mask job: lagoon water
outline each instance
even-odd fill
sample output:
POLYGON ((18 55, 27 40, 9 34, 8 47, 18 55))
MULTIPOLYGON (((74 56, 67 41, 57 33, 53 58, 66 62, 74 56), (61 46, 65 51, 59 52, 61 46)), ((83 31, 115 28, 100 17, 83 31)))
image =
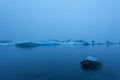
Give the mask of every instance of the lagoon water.
POLYGON ((0 80, 120 80, 120 45, 107 46, 103 45, 97 46, 84 46, 76 45, 74 46, 67 45, 63 46, 45 46, 36 48, 26 49, 18 48, 14 46, 0 46, 0 80), (93 56, 103 63, 103 67, 101 70, 95 71, 86 71, 81 68, 80 61, 81 61, 87 57, 88 56, 93 56))

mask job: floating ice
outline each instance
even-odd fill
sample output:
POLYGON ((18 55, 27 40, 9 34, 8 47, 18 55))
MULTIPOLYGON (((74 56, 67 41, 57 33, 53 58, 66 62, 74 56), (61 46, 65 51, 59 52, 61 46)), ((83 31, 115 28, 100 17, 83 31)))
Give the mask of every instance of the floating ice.
POLYGON ((82 42, 82 45, 87 46, 89 46, 91 44, 87 42, 82 42))
POLYGON ((17 42, 16 47, 25 48, 31 48, 38 47, 40 45, 38 43, 28 42, 24 42, 22 43, 18 43, 17 42))
POLYGON ((51 42, 21 42, 23 43, 18 43, 17 42, 16 47, 25 48, 32 48, 42 46, 50 46, 61 45, 59 43, 51 42))
POLYGON ((88 60, 93 61, 97 61, 97 58, 96 58, 92 56, 88 56, 87 59, 88 60))
POLYGON ((59 42, 49 41, 41 41, 39 42, 35 42, 38 43, 41 45, 39 46, 51 46, 60 45, 60 43, 59 42))
MULTIPOLYGON (((107 43, 95 43, 95 41, 92 41, 91 43, 84 40, 74 40, 68 39, 70 40, 59 41, 61 40, 55 40, 45 41, 33 42, 31 43, 39 44, 39 46, 50 46, 63 45, 80 45, 84 46, 95 45, 109 45, 116 44, 108 41, 105 42, 107 43)), ((1 46, 4 45, 17 45, 23 43, 27 43, 28 46, 28 42, 23 42, 19 41, 21 42, 9 40, 0 40, 0 44, 1 46)), ((119 42, 119 44, 120 44, 120 43, 119 42)), ((30 46, 31 46, 31 45, 30 44, 30 46)))
POLYGON ((0 45, 4 45, 5 46, 10 45, 14 45, 15 43, 13 41, 9 40, 1 40, 0 43, 0 45))
POLYGON ((80 62, 81 66, 84 70, 98 70, 102 68, 102 63, 98 61, 97 60, 95 57, 89 56, 88 55, 87 59, 84 60, 80 62))

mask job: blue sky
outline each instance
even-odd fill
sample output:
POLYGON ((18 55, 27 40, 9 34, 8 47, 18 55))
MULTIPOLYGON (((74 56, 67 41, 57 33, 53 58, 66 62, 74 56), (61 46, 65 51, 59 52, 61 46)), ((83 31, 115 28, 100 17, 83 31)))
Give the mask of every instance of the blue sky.
POLYGON ((0 0, 0 39, 4 39, 21 40, 40 40, 57 39, 63 40, 68 39, 76 39, 97 40, 101 41, 108 40, 116 41, 120 41, 120 36, 119 38, 120 30, 120 0, 0 0))

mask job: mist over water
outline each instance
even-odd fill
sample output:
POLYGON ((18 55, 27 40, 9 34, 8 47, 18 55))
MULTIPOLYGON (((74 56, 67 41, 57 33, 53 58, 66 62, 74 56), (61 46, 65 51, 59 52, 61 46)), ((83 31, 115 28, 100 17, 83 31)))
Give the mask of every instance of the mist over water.
MULTIPOLYGON (((0 0, 0 80, 120 80, 120 50, 120 39, 119 35, 120 33, 120 0, 0 0), (87 60, 85 59, 87 58, 94 61, 98 60, 102 66, 100 70, 92 71, 83 70, 83 67, 81 67, 81 61, 87 60), (76 40, 85 40, 85 42, 74 41, 76 40), (58 40, 60 41, 49 41, 52 39, 58 40)), ((87 61, 87 66, 89 69, 89 64, 87 61)), ((92 64, 92 69, 94 66, 92 64)))
POLYGON ((118 41, 120 40, 119 36, 118 36, 120 32, 120 22, 119 24, 120 18, 120 10, 119 12, 120 4, 119 6, 120 2, 119 0, 92 0, 74 0, 76 1, 70 0, 62 0, 58 1, 54 0, 34 0, 36 1, 30 0, 1 0, 0 3, 0 39, 5 40, 31 40, 31 41, 42 40, 57 39, 61 40, 72 39, 82 39, 89 40, 106 41, 104 40, 118 41))

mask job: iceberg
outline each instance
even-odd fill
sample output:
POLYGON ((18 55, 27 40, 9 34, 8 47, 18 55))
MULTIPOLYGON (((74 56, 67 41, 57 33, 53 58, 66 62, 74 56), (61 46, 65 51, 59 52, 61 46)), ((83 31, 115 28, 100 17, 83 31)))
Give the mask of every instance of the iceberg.
POLYGON ((38 43, 28 42, 24 42, 22 43, 18 43, 17 42, 16 47, 23 48, 31 48, 38 47, 40 45, 38 43))
POLYGON ((14 45, 15 44, 14 41, 10 40, 0 40, 0 45, 6 45, 4 46, 10 45, 14 45))
MULTIPOLYGON (((23 42, 19 41, 5 40, 0 40, 0 45, 14 45, 18 46, 19 45, 24 45, 25 46, 26 44, 26 47, 31 46, 32 47, 34 43, 34 47, 37 43, 37 48, 39 44, 40 47, 41 46, 51 46, 64 45, 80 45, 85 46, 94 45, 92 46, 97 45, 108 45, 106 46, 116 44, 118 43, 109 42, 111 41, 106 41, 106 43, 96 43, 94 40, 90 42, 88 42, 84 40, 70 40, 72 39, 62 41, 58 40, 51 39, 48 41, 44 41, 30 42, 31 41, 24 42, 26 41, 23 42), (24 43, 25 44, 23 44, 23 43, 24 43)), ((118 44, 120 44, 119 42, 118 44)))
POLYGON ((111 42, 107 40, 106 43, 106 45, 113 45, 117 43, 111 42))
POLYGON ((80 62, 82 69, 87 70, 98 70, 102 68, 102 63, 97 60, 97 58, 90 56, 88 56, 87 59, 84 60, 80 62))
POLYGON ((88 46, 91 44, 87 42, 83 42, 82 44, 81 42, 81 45, 88 46))
POLYGON ((58 42, 50 41, 42 41, 38 42, 35 43, 37 43, 41 46, 53 46, 62 45, 58 42))
POLYGON ((23 48, 33 48, 43 46, 52 46, 61 45, 59 43, 51 42, 21 42, 23 43, 18 43, 17 42, 16 47, 23 48))
POLYGON ((92 56, 88 56, 87 59, 88 60, 93 61, 97 61, 97 58, 96 58, 92 56))

